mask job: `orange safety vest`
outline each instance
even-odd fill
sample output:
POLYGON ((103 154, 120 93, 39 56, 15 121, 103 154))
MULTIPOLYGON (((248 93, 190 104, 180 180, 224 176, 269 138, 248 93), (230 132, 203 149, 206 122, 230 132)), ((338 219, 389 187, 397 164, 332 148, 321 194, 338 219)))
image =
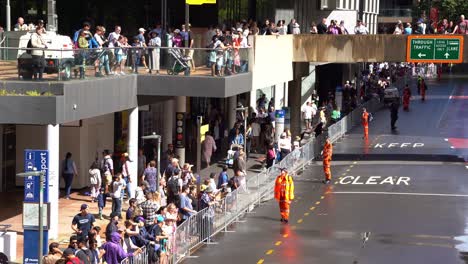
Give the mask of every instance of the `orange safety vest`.
POLYGON ((279 201, 290 201, 294 199, 294 185, 292 177, 290 176, 286 173, 281 173, 277 178, 275 182, 275 199, 279 201))
POLYGON ((364 126, 368 125, 368 115, 369 115, 367 112, 363 112, 362 117, 362 123, 364 126))

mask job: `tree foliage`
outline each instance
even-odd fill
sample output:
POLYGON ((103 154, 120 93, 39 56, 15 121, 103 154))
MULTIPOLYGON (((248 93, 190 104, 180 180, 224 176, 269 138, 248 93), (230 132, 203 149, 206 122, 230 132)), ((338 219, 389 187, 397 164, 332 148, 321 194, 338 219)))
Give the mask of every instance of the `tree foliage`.
POLYGON ((468 0, 443 0, 435 1, 421 0, 418 5, 416 10, 416 15, 419 16, 425 12, 429 16, 429 11, 431 7, 438 8, 439 12, 439 21, 445 18, 456 23, 459 19, 459 16, 462 14, 468 15, 468 0))

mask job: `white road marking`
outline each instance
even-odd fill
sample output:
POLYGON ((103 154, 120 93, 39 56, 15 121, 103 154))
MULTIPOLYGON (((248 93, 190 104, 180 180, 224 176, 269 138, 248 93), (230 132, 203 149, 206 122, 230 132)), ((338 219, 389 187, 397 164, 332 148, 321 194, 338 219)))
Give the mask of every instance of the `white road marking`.
POLYGON ((467 197, 468 199, 468 194, 451 194, 431 193, 410 193, 390 192, 362 192, 344 191, 340 191, 336 192, 332 192, 332 194, 367 194, 386 195, 398 195, 417 196, 429 196, 448 197, 467 197))

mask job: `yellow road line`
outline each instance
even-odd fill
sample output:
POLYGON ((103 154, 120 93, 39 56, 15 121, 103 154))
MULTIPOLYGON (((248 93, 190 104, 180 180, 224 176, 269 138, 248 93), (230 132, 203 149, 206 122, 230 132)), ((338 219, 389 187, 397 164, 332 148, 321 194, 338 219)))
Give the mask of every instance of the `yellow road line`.
POLYGON ((357 161, 354 161, 353 164, 357 164, 357 161))
POLYGON ((324 199, 326 197, 322 196, 321 197, 320 199, 324 199))
POLYGON ((320 203, 320 201, 318 201, 314 204, 319 205, 320 203))
POLYGON ((334 184, 338 184, 338 180, 337 182, 336 180, 334 184))
POLYGON ((284 233, 283 238, 287 238, 289 235, 290 234, 285 234, 284 233))
POLYGON ((305 214, 304 212, 304 216, 308 216, 309 214, 307 211, 305 214))
POLYGON ((303 219, 299 219, 297 222, 298 224, 299 222, 299 224, 303 222, 303 219))
POLYGON ((266 254, 266 255, 270 255, 275 251, 271 249, 267 251, 266 254))
POLYGON ((281 245, 282 242, 281 241, 277 241, 275 244, 275 246, 277 246, 281 245))
POLYGON ((259 259, 261 260, 258 260, 257 264, 263 264, 264 263, 264 259, 259 259))
POLYGON ((342 176, 346 176, 347 173, 342 173, 342 176))
POLYGON ((352 168, 355 166, 353 165, 348 166, 351 168, 352 168))
POLYGON ((309 210, 313 211, 314 209, 315 211, 315 207, 310 207, 309 210))
POLYGON ((351 169, 347 169, 346 172, 349 172, 350 170, 351 169))

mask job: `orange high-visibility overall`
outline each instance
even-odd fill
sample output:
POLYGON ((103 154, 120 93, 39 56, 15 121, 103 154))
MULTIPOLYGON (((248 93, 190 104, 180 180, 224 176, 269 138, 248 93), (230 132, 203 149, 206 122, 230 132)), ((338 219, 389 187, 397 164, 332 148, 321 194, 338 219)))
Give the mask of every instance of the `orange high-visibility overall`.
POLYGON ((331 172, 331 161, 333 149, 333 147, 330 141, 328 140, 327 140, 324 146, 322 157, 323 157, 323 168, 325 176, 325 180, 331 180, 332 175, 331 172))
POLYGON ((275 198, 279 203, 280 212, 282 220, 288 220, 290 212, 290 206, 291 202, 294 198, 294 185, 292 177, 288 175, 286 171, 282 171, 282 172, 277 178, 275 182, 275 198))
POLYGON ((369 127, 368 118, 369 114, 367 112, 363 112, 362 117, 362 123, 364 130, 364 138, 367 139, 368 139, 369 131, 369 127))
POLYGON ((403 110, 408 111, 409 109, 411 94, 410 88, 406 87, 403 92, 403 110))

